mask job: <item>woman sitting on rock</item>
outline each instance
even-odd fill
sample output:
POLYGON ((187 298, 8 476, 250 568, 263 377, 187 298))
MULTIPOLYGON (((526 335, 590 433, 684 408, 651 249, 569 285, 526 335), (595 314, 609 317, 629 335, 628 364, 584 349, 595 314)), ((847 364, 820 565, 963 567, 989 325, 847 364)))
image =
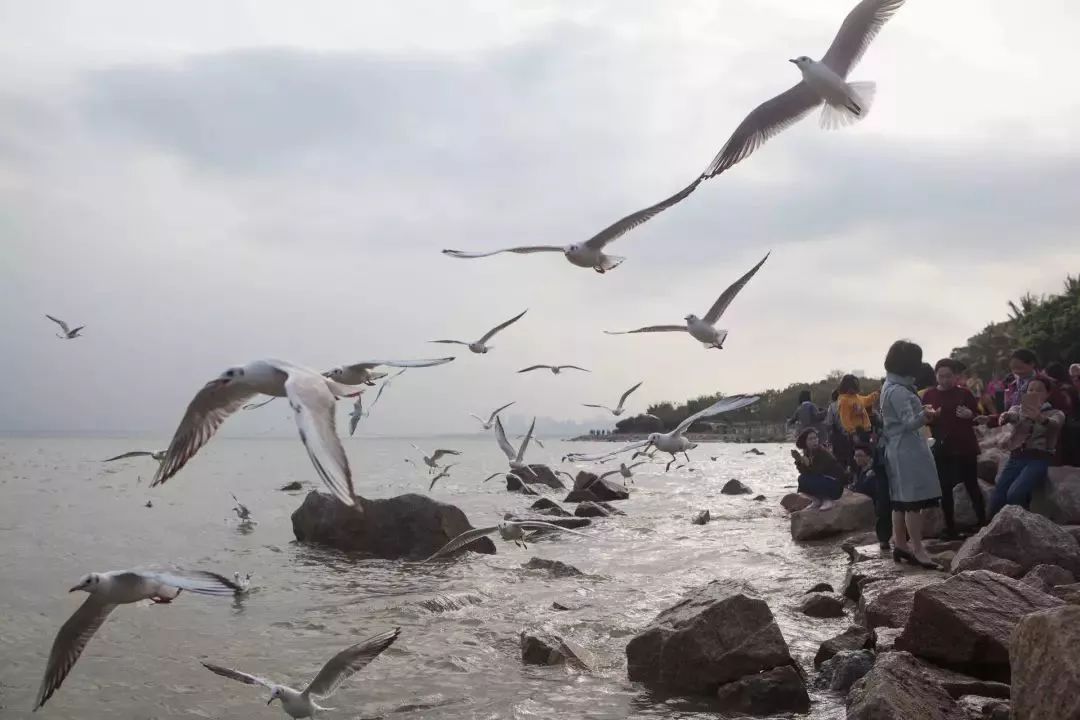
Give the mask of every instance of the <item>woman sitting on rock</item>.
POLYGON ((824 511, 833 507, 835 500, 840 498, 848 479, 847 471, 828 450, 821 445, 818 433, 812 427, 802 431, 796 441, 797 450, 791 450, 799 474, 798 483, 798 492, 812 498, 812 506, 824 511))

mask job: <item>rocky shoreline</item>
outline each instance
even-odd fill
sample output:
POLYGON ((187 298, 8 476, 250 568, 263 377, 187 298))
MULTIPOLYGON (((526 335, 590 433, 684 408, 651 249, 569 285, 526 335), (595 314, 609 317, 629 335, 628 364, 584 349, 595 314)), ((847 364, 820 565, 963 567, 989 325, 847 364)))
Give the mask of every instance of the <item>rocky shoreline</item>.
MULTIPOLYGON (((763 444, 772 443, 789 442, 790 440, 787 436, 774 433, 763 433, 759 435, 748 436, 723 433, 685 433, 684 437, 696 443, 729 443, 742 444, 759 443, 763 444)), ((601 442, 628 443, 642 441, 648 438, 649 433, 612 433, 605 435, 582 435, 566 439, 567 442, 601 442)))

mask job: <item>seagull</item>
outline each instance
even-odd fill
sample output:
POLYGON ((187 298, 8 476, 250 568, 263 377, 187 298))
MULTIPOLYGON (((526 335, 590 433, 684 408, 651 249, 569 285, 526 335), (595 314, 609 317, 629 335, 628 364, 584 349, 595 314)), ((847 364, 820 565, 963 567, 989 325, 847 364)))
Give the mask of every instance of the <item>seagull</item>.
POLYGON ((520 547, 527 549, 526 540, 531 539, 526 536, 526 530, 538 531, 549 530, 554 530, 584 537, 589 537, 582 533, 550 523, 541 521, 514 521, 504 520, 495 526, 476 528, 463 532, 422 562, 427 563, 438 557, 448 554, 460 549, 481 537, 496 532, 505 540, 512 541, 520 547))
POLYGON ((628 466, 624 463, 620 463, 620 467, 616 470, 610 471, 600 475, 600 480, 610 476, 618 474, 624 479, 631 482, 633 477, 632 469, 641 465, 649 464, 645 461, 641 461, 628 466))
POLYGON ((431 456, 424 455, 422 450, 416 445, 410 442, 410 445, 422 455, 424 463, 428 466, 429 472, 433 472, 440 467, 437 462, 443 455, 461 455, 461 451, 441 449, 435 450, 431 456))
POLYGON ((517 476, 524 486, 526 482, 522 476, 536 478, 535 474, 524 461, 524 456, 533 434, 536 420, 534 417, 529 429, 516 452, 508 440, 500 418, 496 418, 495 433, 497 443, 506 456, 510 467, 510 474, 517 476))
POLYGON ((403 374, 409 368, 403 368, 396 373, 384 379, 380 385, 376 396, 366 411, 362 407, 362 395, 358 396, 352 410, 349 415, 350 421, 350 436, 353 435, 360 419, 364 417, 368 417, 384 391, 394 379, 403 374))
POLYGON ((643 384, 642 380, 622 394, 616 408, 613 409, 603 405, 597 404, 582 404, 586 407, 602 409, 608 410, 612 415, 617 417, 621 415, 625 412, 624 408, 624 404, 628 396, 640 387, 643 384))
POLYGON ((272 690, 267 706, 276 699, 281 701, 283 710, 292 718, 312 718, 317 712, 334 709, 319 706, 315 700, 331 696, 343 682, 368 665, 397 639, 401 628, 395 628, 347 648, 330 659, 306 688, 301 691, 246 673, 206 662, 200 663, 207 669, 221 676, 251 685, 259 685, 272 690))
POLYGON ((721 349, 728 334, 727 330, 718 329, 714 326, 735 297, 756 273, 768 258, 768 253, 762 260, 723 292, 702 319, 691 313, 685 317, 686 325, 664 325, 643 327, 635 330, 618 332, 604 331, 611 335, 660 332, 687 332, 694 338, 702 342, 706 349, 712 348, 721 349))
POLYGON ((236 506, 233 509, 241 521, 249 521, 252 519, 250 510, 236 498, 235 494, 231 494, 236 506))
POLYGON ((146 456, 151 458, 159 463, 163 461, 166 455, 166 450, 152 452, 148 451, 132 451, 113 457, 103 460, 103 462, 110 462, 123 459, 146 456))
POLYGON ((339 383, 346 385, 375 385, 374 381, 387 376, 387 373, 374 372, 375 368, 381 366, 400 368, 407 368, 432 367, 442 365, 453 361, 456 357, 448 357, 412 360, 392 360, 366 361, 345 366, 340 366, 327 371, 323 374, 339 383))
POLYGON ((452 463, 445 466, 431 481, 429 488, 429 492, 432 490, 436 482, 440 479, 445 477, 449 477, 450 469, 456 465, 456 463, 452 463))
POLYGON ((71 330, 66 322, 50 315, 46 314, 46 317, 59 325, 63 333, 58 333, 56 336, 62 339, 70 340, 80 336, 79 334, 86 326, 79 326, 71 330))
POLYGON ((470 413, 470 416, 478 420, 482 425, 484 430, 489 430, 493 428, 495 420, 499 413, 517 402, 514 401, 494 410, 486 421, 481 417, 470 413))
POLYGON ((564 246, 547 245, 514 247, 487 252, 468 252, 457 250, 444 249, 442 253, 452 257, 467 259, 486 257, 502 253, 528 254, 546 252, 561 252, 571 264, 579 267, 590 268, 601 274, 613 269, 623 262, 625 258, 606 254, 603 251, 606 245, 670 207, 678 203, 694 191, 703 178, 698 177, 688 186, 663 201, 622 218, 583 243, 576 243, 564 246))
POLYGON ((899 10, 905 0, 861 0, 847 16, 828 50, 819 62, 804 55, 791 60, 802 74, 802 80, 787 90, 760 105, 745 118, 703 173, 702 179, 715 177, 745 159, 769 139, 795 123, 818 106, 824 104, 820 125, 828 130, 852 123, 866 116, 872 103, 876 85, 872 82, 847 83, 846 78, 885 23, 899 10))
MULTIPOLYGON (((533 437, 532 442, 536 443, 542 450, 545 446, 539 438, 533 437)), ((519 435, 515 435, 515 439, 521 440, 526 436, 522 434, 517 434, 519 435)))
POLYGON ((226 597, 234 596, 242 590, 237 584, 218 574, 209 572, 193 572, 189 577, 168 573, 126 570, 87 574, 68 592, 85 591, 89 596, 60 629, 51 648, 43 680, 34 705, 34 711, 42 706, 58 690, 94 634, 118 605, 150 600, 162 604, 171 603, 184 589, 196 594, 226 597))
POLYGON ((233 573, 234 583, 240 588, 240 592, 246 594, 250 588, 250 583, 253 573, 249 572, 242 576, 239 571, 233 573))
POLYGON ((165 457, 150 487, 162 484, 178 472, 213 435, 223 422, 256 394, 287 397, 293 410, 300 437, 318 474, 338 499, 347 506, 355 506, 351 473, 347 457, 336 433, 334 407, 336 398, 357 395, 363 387, 346 386, 312 371, 284 361, 271 359, 251 362, 244 366, 227 369, 217 378, 207 383, 192 399, 169 446, 165 457))
POLYGON ((592 372, 584 368, 574 365, 533 365, 518 371, 519 374, 528 372, 539 369, 548 369, 555 375, 559 375, 563 369, 572 369, 587 372, 592 372))
POLYGON ((520 319, 529 310, 526 310, 507 321, 491 329, 478 340, 474 342, 469 342, 454 340, 441 340, 429 341, 435 343, 465 345, 474 353, 481 354, 485 354, 494 347, 486 344, 494 335, 520 319))

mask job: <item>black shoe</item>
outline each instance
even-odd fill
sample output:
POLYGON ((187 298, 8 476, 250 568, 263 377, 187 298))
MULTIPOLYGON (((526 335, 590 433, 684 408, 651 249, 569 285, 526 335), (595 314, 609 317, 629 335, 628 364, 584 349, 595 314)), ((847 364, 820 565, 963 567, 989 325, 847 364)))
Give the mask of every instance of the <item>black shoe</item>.
POLYGON ((944 571, 944 567, 933 561, 924 562, 912 556, 911 562, 925 569, 935 570, 940 571, 944 571))
POLYGON ((880 542, 879 547, 881 551, 886 553, 891 550, 891 546, 889 542, 880 542))
POLYGON ((903 560, 913 564, 918 562, 913 554, 908 551, 897 548, 892 549, 892 555, 894 562, 899 563, 903 560))

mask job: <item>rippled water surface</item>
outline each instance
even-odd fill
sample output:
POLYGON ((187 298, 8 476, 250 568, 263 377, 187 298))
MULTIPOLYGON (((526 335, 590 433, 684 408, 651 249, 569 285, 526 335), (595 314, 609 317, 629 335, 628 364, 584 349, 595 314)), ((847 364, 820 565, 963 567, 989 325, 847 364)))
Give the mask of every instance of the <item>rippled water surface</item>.
MULTIPOLYGON (((266 707, 267 691, 214 676, 198 664, 207 659, 293 685, 304 685, 332 653, 384 628, 402 626, 400 640, 327 702, 341 718, 714 718, 718 713, 707 705, 655 698, 626 679, 624 646, 632 636, 686 590, 723 576, 749 580, 766 596, 796 657, 808 669, 819 642, 843 629, 848 621, 808 619, 793 609, 802 592, 822 579, 838 584, 845 569, 835 545, 795 546, 777 500, 794 484, 787 445, 761 445, 766 456, 745 455, 746 445, 702 445, 692 455, 698 472, 663 472, 663 464, 638 468, 631 499, 618 504, 628 516, 595 521, 587 539, 569 536, 539 541, 524 550, 500 541, 498 554, 427 566, 357 558, 294 543, 289 517, 304 495, 277 490, 289 480, 315 481, 310 463, 296 439, 214 439, 187 468, 161 488, 147 489, 156 464, 147 457, 104 466, 99 460, 147 444, 115 439, 0 439, 0 718, 28 718, 53 636, 84 596, 65 592, 86 571, 159 565, 254 573, 254 592, 240 602, 184 594, 170 606, 122 606, 94 637, 64 685, 34 718, 282 718, 281 706, 266 707), (594 673, 521 665, 518 633, 532 627, 547 627, 594 651, 600 664, 594 673), (520 566, 533 555, 569 562, 589 576, 557 580, 520 566), (476 593, 480 604, 436 614, 417 604, 434 594, 476 593), (741 478, 768 501, 719 494, 724 481, 741 478), (259 524, 244 529, 231 513, 231 491, 251 509, 259 524), (712 510, 713 523, 694 527, 689 517, 703 507, 712 510), (572 599, 582 609, 558 613, 550 607, 557 598, 572 599)), ((474 525, 493 524, 507 511, 521 512, 533 501, 480 479, 506 465, 492 439, 423 440, 420 445, 463 450, 451 479, 436 486, 433 497, 462 507, 474 525)), ((372 498, 427 490, 425 475, 402 460, 414 454, 406 440, 346 440, 358 493, 372 498)), ((529 459, 556 463, 564 452, 614 447, 550 440, 529 459)), ((827 694, 813 694, 813 718, 843 718, 842 701, 827 694)))

